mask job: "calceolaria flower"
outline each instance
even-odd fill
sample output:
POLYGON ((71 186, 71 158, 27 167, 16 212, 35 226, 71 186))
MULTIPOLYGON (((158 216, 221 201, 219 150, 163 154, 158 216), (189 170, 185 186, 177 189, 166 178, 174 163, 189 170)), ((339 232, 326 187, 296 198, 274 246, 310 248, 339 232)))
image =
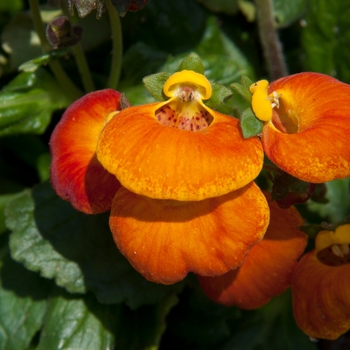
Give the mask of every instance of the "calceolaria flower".
POLYGON ((51 172, 53 186, 61 197, 76 201, 74 207, 81 209, 78 203, 81 197, 88 205, 90 199, 106 209, 111 206, 110 227, 117 246, 133 266, 148 280, 165 284, 174 283, 182 279, 190 272, 206 276, 220 275, 241 265, 248 251, 263 238, 269 221, 269 210, 265 197, 253 181, 262 169, 263 151, 258 138, 243 139, 237 120, 208 108, 203 101, 211 98, 212 88, 210 82, 203 75, 190 70, 183 70, 172 75, 165 83, 163 89, 166 101, 131 107, 120 110, 118 93, 107 90, 89 94, 73 104, 66 112, 53 134, 50 144, 53 160, 51 172), (86 172, 86 177, 76 178, 77 168, 86 172), (77 118, 81 114, 85 117, 77 118))
POLYGON ((303 224, 303 220, 296 208, 292 206, 287 209, 281 209, 276 202, 271 200, 269 193, 266 193, 271 213, 270 223, 263 240, 251 249, 242 265, 238 268, 218 277, 208 277, 198 276, 199 281, 202 288, 206 295, 215 302, 228 306, 236 306, 242 309, 256 309, 266 304, 271 298, 280 294, 291 286, 292 273, 299 257, 303 252, 306 246, 307 240, 307 236, 298 228, 303 224))
POLYGON ((329 76, 317 73, 301 73, 282 78, 269 84, 265 79, 253 84, 250 88, 252 95, 252 108, 257 118, 264 122, 262 134, 262 142, 265 153, 269 159, 284 171, 303 181, 314 183, 320 183, 350 176, 350 150, 348 143, 350 132, 350 86, 329 76))
POLYGON ((292 283, 293 305, 294 316, 299 327, 308 335, 314 338, 335 339, 350 329, 350 287, 348 277, 350 273, 350 224, 346 224, 338 227, 333 231, 326 230, 319 232, 316 238, 316 246, 314 250, 304 255, 297 265, 293 275, 292 283))

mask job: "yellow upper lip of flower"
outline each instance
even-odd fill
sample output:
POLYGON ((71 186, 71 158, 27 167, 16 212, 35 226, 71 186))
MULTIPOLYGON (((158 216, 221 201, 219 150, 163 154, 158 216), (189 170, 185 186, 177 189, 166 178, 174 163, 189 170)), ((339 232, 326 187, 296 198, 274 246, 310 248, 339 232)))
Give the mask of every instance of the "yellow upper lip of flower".
POLYGON ((184 95, 183 87, 193 87, 193 99, 198 100, 206 100, 210 98, 212 94, 212 87, 210 83, 207 78, 203 75, 189 70, 182 70, 171 75, 168 80, 164 83, 163 90, 164 94, 168 97, 176 97, 182 99, 184 95))
POLYGON ((316 238, 316 252, 318 252, 333 245, 337 245, 350 244, 350 224, 345 224, 347 225, 342 225, 338 227, 337 227, 335 231, 325 230, 319 232, 316 238))

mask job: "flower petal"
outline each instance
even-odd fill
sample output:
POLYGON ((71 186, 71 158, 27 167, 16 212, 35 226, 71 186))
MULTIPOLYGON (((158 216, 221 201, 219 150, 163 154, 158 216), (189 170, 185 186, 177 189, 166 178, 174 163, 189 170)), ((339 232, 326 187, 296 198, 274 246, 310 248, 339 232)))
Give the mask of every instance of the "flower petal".
POLYGON ((216 302, 229 306, 235 305, 243 309, 254 309, 263 306, 273 297, 282 293, 290 286, 293 269, 299 256, 301 255, 305 248, 307 240, 305 234, 299 230, 299 226, 303 224, 303 219, 294 206, 287 209, 281 209, 276 202, 272 202, 269 195, 269 202, 271 212, 270 224, 263 240, 252 248, 248 254, 242 266, 221 276, 215 277, 207 277, 197 276, 202 288, 209 298, 216 302))
POLYGON ((117 118, 112 119, 102 132, 97 150, 98 159, 108 171, 116 176, 123 186, 133 192, 153 198, 164 199, 172 199, 184 201, 195 201, 222 195, 242 187, 252 181, 259 173, 262 167, 263 157, 262 146, 257 138, 243 140, 237 119, 212 111, 214 121, 206 128, 197 132, 193 132, 162 125, 155 119, 155 111, 159 108, 160 103, 146 105, 131 107, 120 112, 117 118))
POLYGON ((66 110, 52 134, 50 141, 50 148, 52 157, 51 170, 51 182, 58 195, 65 200, 69 200, 75 208, 86 213, 100 213, 109 210, 115 193, 120 186, 116 178, 105 170, 97 159, 95 152, 99 135, 106 123, 109 114, 120 109, 120 102, 121 94, 113 90, 107 89, 88 94, 75 102, 66 110))
POLYGON ((280 79, 270 84, 269 93, 276 91, 280 96, 280 109, 274 109, 273 121, 266 123, 263 129, 262 139, 264 150, 269 159, 286 172, 306 182, 320 183, 350 176, 350 150, 348 146, 350 131, 350 104, 349 100, 350 86, 328 76, 317 73, 301 73, 280 79))
POLYGON ((316 338, 335 339, 350 329, 350 281, 348 277, 350 274, 350 258, 347 258, 348 263, 338 266, 331 266, 323 264, 317 259, 315 250, 305 255, 297 265, 293 277, 292 283, 293 305, 293 309, 295 320, 302 331, 311 337, 316 338))
POLYGON ((269 210, 264 196, 260 190, 253 182, 246 187, 222 196, 201 201, 191 202, 181 202, 165 200, 155 200, 135 194, 123 188, 118 191, 113 201, 110 224, 114 239, 118 247, 134 267, 147 279, 158 283, 169 284, 182 280, 190 272, 209 276, 222 274, 240 265, 251 247, 262 239, 269 221, 269 210))

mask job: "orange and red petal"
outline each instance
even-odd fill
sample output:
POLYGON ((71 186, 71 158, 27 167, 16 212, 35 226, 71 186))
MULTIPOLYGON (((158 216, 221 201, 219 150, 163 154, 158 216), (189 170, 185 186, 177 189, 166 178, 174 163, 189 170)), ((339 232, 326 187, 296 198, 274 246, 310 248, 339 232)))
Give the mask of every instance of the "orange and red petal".
POLYGON ((279 99, 281 105, 280 109, 274 109, 273 119, 264 125, 262 140, 264 150, 269 159, 286 172, 306 182, 320 183, 350 176, 350 150, 348 143, 350 132, 350 104, 349 100, 350 86, 331 77, 317 73, 301 73, 280 79, 270 84, 269 93, 275 91, 281 95, 279 99))
POLYGON ((350 274, 350 261, 346 264, 338 266, 331 266, 323 264, 317 259, 315 250, 305 255, 297 265, 294 272, 292 281, 293 311, 296 322, 303 332, 314 338, 335 339, 350 329, 350 281, 348 277, 350 274))
POLYGON ((304 250, 307 242, 306 235, 299 230, 299 226, 303 224, 303 219, 294 206, 287 209, 281 209, 276 203, 269 200, 271 218, 270 219, 270 224, 263 240, 252 248, 248 254, 242 266, 221 276, 215 277, 206 277, 198 276, 199 281, 203 290, 209 298, 216 302, 229 306, 235 305, 243 309, 254 309, 265 305, 271 298, 280 294, 286 290, 291 284, 292 272, 299 257, 304 250))
POLYGON ((157 200, 135 194, 122 187, 117 193, 113 201, 110 219, 110 226, 115 241, 118 247, 137 271, 150 281, 165 284, 170 284, 180 281, 190 272, 206 276, 220 275, 240 265, 251 247, 262 239, 269 221, 269 209, 265 198, 260 190, 253 182, 241 189, 222 196, 201 201, 191 202, 181 202, 166 200, 157 200))
POLYGON ((187 201, 195 201, 222 195, 242 187, 256 178, 262 168, 263 158, 262 146, 256 137, 245 141, 241 134, 238 120, 216 112, 212 111, 214 120, 207 128, 197 132, 188 131, 162 125, 156 120, 155 113, 161 104, 156 103, 147 105, 131 107, 120 112, 117 118, 112 119, 101 134, 97 151, 98 159, 108 171, 116 176, 123 186, 133 192, 153 198, 187 201))
POLYGON ((107 89, 88 94, 75 102, 66 110, 52 134, 50 141, 50 148, 52 157, 51 170, 51 182, 58 195, 62 198, 69 201, 77 209, 86 213, 100 213, 109 210, 115 193, 120 186, 116 178, 105 170, 97 159, 95 152, 99 136, 106 123, 109 114, 120 109, 120 102, 121 94, 113 90, 107 89))

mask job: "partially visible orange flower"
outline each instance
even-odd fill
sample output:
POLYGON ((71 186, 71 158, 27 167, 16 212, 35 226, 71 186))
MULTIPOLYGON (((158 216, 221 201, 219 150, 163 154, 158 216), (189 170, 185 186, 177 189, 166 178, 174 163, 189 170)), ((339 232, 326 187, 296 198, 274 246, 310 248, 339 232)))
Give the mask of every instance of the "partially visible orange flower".
POLYGON ((121 94, 110 89, 89 93, 74 103, 66 110, 51 136, 50 143, 50 149, 52 158, 50 171, 52 185, 59 196, 64 199, 70 201, 75 208, 87 214, 95 214, 110 210, 113 197, 120 186, 119 181, 102 167, 95 154, 97 142, 101 131, 107 122, 109 114, 121 109, 120 102, 121 94))
POLYGON ((350 280, 348 279, 350 274, 350 224, 340 226, 334 231, 323 231, 319 232, 316 238, 316 249, 304 255, 297 265, 292 280, 293 310, 295 319, 299 327, 308 335, 314 338, 335 339, 350 329, 350 280))
POLYGON ((212 88, 210 83, 203 75, 190 71, 184 70, 174 74, 166 81, 163 91, 168 100, 161 102, 127 108, 120 111, 113 96, 109 100, 110 90, 93 94, 73 104, 51 139, 51 147, 54 158, 52 176, 54 187, 60 196, 72 201, 77 209, 81 210, 98 200, 111 206, 110 226, 116 244, 133 266, 150 281, 167 284, 174 283, 182 279, 190 272, 209 276, 220 275, 240 265, 251 248, 262 239, 269 221, 269 210, 265 197, 253 181, 262 169, 263 153, 261 145, 257 138, 246 140, 242 137, 237 120, 208 108, 202 101, 211 98, 212 88), (90 162, 97 167, 90 176, 90 162), (75 165, 79 165, 79 178, 76 177, 75 165), (73 123, 78 115, 80 123, 73 123))
POLYGON ((305 234, 299 230, 299 226, 303 225, 303 219, 294 206, 287 209, 281 209, 276 202, 271 201, 269 194, 266 194, 270 208, 271 216, 270 224, 265 235, 263 240, 251 249, 242 265, 238 268, 223 275, 218 277, 207 277, 197 276, 202 288, 208 297, 214 301, 227 306, 237 306, 243 309, 256 309, 266 304, 271 298, 280 294, 286 290, 291 284, 292 273, 297 260, 304 250, 306 245, 307 239, 305 234))
POLYGON ((261 81, 251 85, 252 99, 252 107, 257 117, 265 122, 262 135, 262 142, 265 153, 269 159, 284 171, 306 182, 320 183, 350 176, 350 150, 348 146, 350 134, 350 86, 329 76, 317 73, 301 73, 279 79, 268 86, 268 81, 261 81))

